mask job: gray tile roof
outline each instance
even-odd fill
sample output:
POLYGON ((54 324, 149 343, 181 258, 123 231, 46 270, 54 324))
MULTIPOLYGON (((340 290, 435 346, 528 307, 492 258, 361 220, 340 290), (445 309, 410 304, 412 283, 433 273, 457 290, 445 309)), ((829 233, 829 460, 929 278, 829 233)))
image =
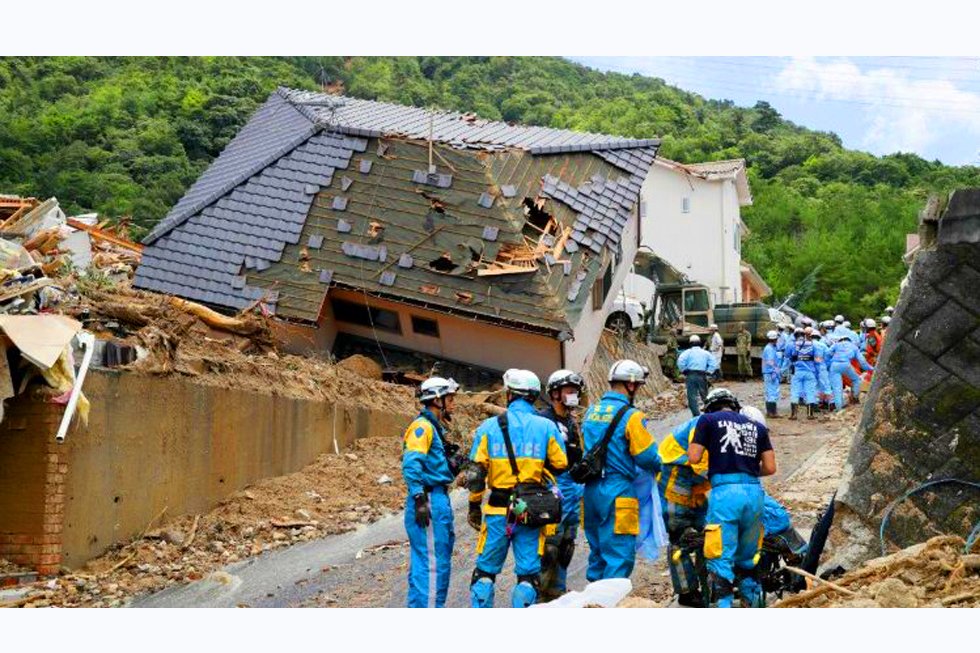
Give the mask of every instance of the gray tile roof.
POLYGON ((623 152, 599 152, 600 156, 619 168, 629 171, 630 175, 614 178, 595 175, 588 181, 575 187, 551 175, 546 176, 542 181, 541 193, 565 204, 577 214, 570 240, 599 254, 604 246, 617 251, 624 230, 627 224, 650 166, 643 167, 645 159, 652 162, 656 152, 655 148, 640 148, 623 152))
POLYGON ((159 222, 144 242, 149 244, 247 179, 306 140, 314 133, 316 128, 307 117, 279 94, 274 94, 264 103, 206 171, 195 182, 164 219, 159 222))
POLYGON ((431 130, 432 140, 462 148, 489 149, 517 148, 536 154, 610 150, 659 146, 659 139, 636 139, 543 127, 533 127, 480 119, 470 114, 447 111, 440 111, 353 98, 332 96, 314 92, 279 89, 282 94, 313 119, 335 131, 359 136, 378 137, 387 135, 427 140, 431 130))
MULTIPOLYGON (((260 299, 274 312, 280 290, 259 288, 257 274, 279 264, 287 247, 298 244, 315 201, 338 212, 348 209, 347 191, 360 185, 347 173, 330 189, 336 170, 359 171, 358 180, 371 179, 372 167, 367 155, 353 156, 368 149, 367 137, 393 135, 415 139, 427 139, 431 122, 433 139, 462 150, 517 151, 533 155, 592 151, 625 175, 596 175, 575 187, 552 176, 543 178, 542 194, 564 203, 575 215, 574 229, 565 250, 616 248, 659 142, 484 121, 460 114, 279 89, 261 108, 144 241, 147 245, 134 281, 135 286, 238 310, 260 299)), ((387 248, 344 242, 353 257, 385 262, 387 248)), ((421 182, 445 189, 453 184, 452 175, 421 172, 421 182)), ((338 216, 325 233, 351 233, 353 223, 338 216)), ((322 237, 304 240, 301 245, 317 251, 325 244, 322 237)), ((517 188, 506 183, 499 189, 504 199, 517 195, 517 188)), ((482 238, 490 242, 497 240, 498 227, 489 225, 482 238)), ((333 281, 333 270, 321 270, 318 281, 326 285, 333 281)), ((494 196, 487 192, 479 205, 494 207, 494 196)), ((394 273, 384 280, 396 284, 394 273)))
MULTIPOLYGON (((136 286, 208 303, 240 309, 261 298, 262 290, 234 281, 244 268, 262 271, 280 259, 285 245, 298 243, 310 207, 315 196, 307 193, 307 185, 329 186, 335 170, 347 168, 353 153, 366 147, 365 140, 337 134, 320 133, 234 187, 212 204, 172 225, 169 230, 150 240, 152 246, 146 248, 135 278, 136 286)), ((212 167, 226 168, 220 157, 212 167)))

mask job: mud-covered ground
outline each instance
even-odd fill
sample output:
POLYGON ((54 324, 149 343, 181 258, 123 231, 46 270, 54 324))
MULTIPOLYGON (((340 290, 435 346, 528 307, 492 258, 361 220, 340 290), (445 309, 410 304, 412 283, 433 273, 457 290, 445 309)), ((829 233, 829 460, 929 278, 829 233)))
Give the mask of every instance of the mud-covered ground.
MULTIPOLYGON (((297 473, 262 481, 235 494, 205 515, 164 515, 149 525, 144 537, 114 549, 79 570, 17 590, 0 599, 30 606, 123 606, 167 587, 176 588, 198 581, 223 568, 253 561, 259 564, 281 550, 361 533, 368 546, 349 553, 350 561, 318 565, 314 546, 310 547, 309 578, 299 578, 302 591, 285 592, 280 588, 263 593, 263 604, 364 607, 404 605, 408 550, 400 515, 406 495, 400 472, 400 433, 388 437, 359 440, 351 452, 322 455, 311 465, 297 473)), ((769 490, 787 504, 805 533, 837 486, 856 416, 853 410, 829 419, 793 422, 783 419, 770 423, 780 471, 768 484, 769 490)), ((466 589, 474 560, 475 534, 465 523, 465 506, 458 513, 451 605, 467 605, 466 589)), ((639 404, 651 415, 654 432, 660 437, 690 415, 681 403, 682 391, 677 387, 657 397, 645 397, 639 404)), ((664 563, 639 561, 633 575, 634 596, 662 604, 670 597, 670 584, 664 563)), ((456 439, 465 446, 474 426, 497 408, 490 404, 472 400, 462 402, 455 423, 456 439)), ((582 588, 587 547, 583 538, 577 550, 570 581, 571 589, 582 588)), ((761 383, 728 384, 747 403, 761 405, 761 383)), ((506 566, 498 588, 498 601, 505 602, 510 583, 506 566)))

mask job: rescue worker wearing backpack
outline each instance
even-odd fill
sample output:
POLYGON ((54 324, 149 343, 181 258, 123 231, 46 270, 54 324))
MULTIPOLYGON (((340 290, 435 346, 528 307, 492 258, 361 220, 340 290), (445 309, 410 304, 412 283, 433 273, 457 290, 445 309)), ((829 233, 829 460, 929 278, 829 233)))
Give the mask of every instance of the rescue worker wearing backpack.
POLYGON ((585 482, 584 501, 584 526, 590 550, 587 578, 590 582, 610 578, 629 578, 634 565, 636 541, 640 528, 639 502, 632 484, 642 469, 655 474, 660 468, 660 459, 655 441, 647 429, 646 414, 633 406, 636 393, 645 382, 649 371, 632 360, 619 360, 614 363, 609 372, 610 391, 588 409, 582 427, 586 458, 605 441, 605 453, 600 476, 585 482))
MULTIPOLYGON (((553 527, 554 532, 547 536, 542 562, 541 579, 541 597, 545 602, 559 597, 567 591, 567 570, 573 556, 581 515, 580 507, 584 486, 574 482, 566 470, 555 478, 562 497, 562 521, 553 527)), ((582 445, 581 432, 573 412, 581 405, 584 380, 579 374, 569 370, 558 370, 549 377, 546 387, 550 404, 538 413, 556 423, 559 429, 565 445, 569 468, 580 460, 582 455, 582 445)))
POLYGON ((567 456, 561 433, 554 422, 537 414, 532 404, 541 392, 540 379, 528 370, 510 369, 503 376, 508 408, 501 416, 487 419, 477 427, 470 456, 477 472, 466 474, 470 493, 468 522, 480 530, 476 550, 478 555, 471 582, 471 606, 478 608, 493 607, 495 578, 502 568, 509 549, 513 548, 517 581, 512 593, 511 607, 527 607, 535 603, 538 595, 541 558, 544 548, 544 528, 524 524, 531 517, 519 495, 520 488, 542 488, 547 475, 554 477, 567 468, 567 456), (489 486, 490 494, 485 508, 481 508, 485 486, 489 486))
POLYGON ((452 554, 455 540, 453 512, 447 490, 459 470, 451 470, 451 456, 443 436, 443 423, 449 420, 458 386, 452 379, 433 377, 422 383, 418 398, 423 407, 419 415, 406 429, 403 441, 402 472, 408 491, 404 518, 404 522, 410 545, 407 603, 408 607, 428 607, 430 599, 430 567, 435 566, 435 607, 444 607, 449 586, 452 554), (433 549, 429 548, 428 535, 431 527, 433 549))

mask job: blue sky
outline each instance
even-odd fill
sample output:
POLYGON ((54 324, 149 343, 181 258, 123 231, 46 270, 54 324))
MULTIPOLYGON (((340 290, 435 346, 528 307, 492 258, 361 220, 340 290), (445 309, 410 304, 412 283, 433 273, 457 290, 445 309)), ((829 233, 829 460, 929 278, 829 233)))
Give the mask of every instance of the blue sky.
POLYGON ((671 84, 713 99, 729 99, 741 106, 750 106, 763 99, 773 105, 785 118, 809 128, 838 133, 846 147, 880 155, 900 151, 916 153, 929 160, 938 159, 950 165, 980 164, 980 58, 948 57, 568 57, 573 60, 597 69, 659 77, 671 84))

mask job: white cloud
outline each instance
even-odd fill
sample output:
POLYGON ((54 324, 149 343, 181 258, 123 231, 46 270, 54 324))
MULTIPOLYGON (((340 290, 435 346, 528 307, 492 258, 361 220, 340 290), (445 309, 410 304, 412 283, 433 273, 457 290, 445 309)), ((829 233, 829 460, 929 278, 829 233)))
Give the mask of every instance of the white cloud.
MULTIPOLYGON (((852 102, 855 111, 862 113, 866 129, 861 146, 877 154, 885 154, 900 151, 922 152, 951 134, 964 133, 980 136, 980 94, 959 87, 964 68, 951 65, 945 68, 903 67, 901 63, 864 70, 848 59, 821 61, 811 58, 793 58, 774 79, 776 89, 806 98, 852 102)), ((980 81, 979 75, 973 82, 980 81)))

